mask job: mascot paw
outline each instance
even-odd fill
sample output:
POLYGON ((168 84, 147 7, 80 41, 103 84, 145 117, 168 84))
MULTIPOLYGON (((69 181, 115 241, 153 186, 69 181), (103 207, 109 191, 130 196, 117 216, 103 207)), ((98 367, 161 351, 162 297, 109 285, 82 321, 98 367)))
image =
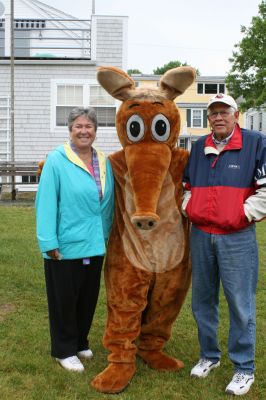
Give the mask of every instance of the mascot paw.
POLYGON ((91 386, 98 391, 104 393, 118 393, 123 391, 130 382, 136 372, 136 368, 134 363, 110 363, 106 369, 104 370, 93 379, 91 383, 91 386))
POLYGON ((155 369, 159 371, 176 371, 183 368, 184 366, 183 362, 179 360, 169 356, 164 353, 160 351, 149 351, 141 350, 139 349, 137 354, 142 358, 145 363, 147 363, 150 368, 155 369))

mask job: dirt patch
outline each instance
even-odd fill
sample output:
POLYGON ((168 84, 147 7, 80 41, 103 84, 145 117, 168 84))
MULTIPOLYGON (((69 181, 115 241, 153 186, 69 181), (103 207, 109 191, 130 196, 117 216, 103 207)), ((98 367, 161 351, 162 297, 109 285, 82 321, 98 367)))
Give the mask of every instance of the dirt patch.
POLYGON ((1 305, 0 306, 0 322, 3 322, 6 315, 15 311, 16 310, 16 306, 13 304, 3 304, 1 305))

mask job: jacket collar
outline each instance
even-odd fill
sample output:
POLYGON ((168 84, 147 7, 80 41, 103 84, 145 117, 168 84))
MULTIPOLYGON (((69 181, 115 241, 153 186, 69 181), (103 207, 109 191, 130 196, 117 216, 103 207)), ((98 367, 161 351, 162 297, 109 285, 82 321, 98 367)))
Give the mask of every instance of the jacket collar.
MULTIPOLYGON (((85 165, 78 156, 73 150, 69 142, 68 142, 64 144, 64 149, 67 157, 70 161, 78 166, 84 170, 91 175, 90 171, 87 169, 85 165)), ((98 160, 99 164, 100 176, 103 196, 105 191, 106 173, 106 161, 104 153, 98 150, 94 147, 93 148, 97 153, 98 160)))
MULTIPOLYGON (((222 151, 231 150, 240 150, 242 147, 242 137, 241 130, 240 126, 236 122, 233 134, 231 138, 222 151)), ((204 146, 204 151, 205 155, 211 154, 215 154, 218 155, 219 153, 213 141, 213 132, 211 132, 206 138, 204 146)))

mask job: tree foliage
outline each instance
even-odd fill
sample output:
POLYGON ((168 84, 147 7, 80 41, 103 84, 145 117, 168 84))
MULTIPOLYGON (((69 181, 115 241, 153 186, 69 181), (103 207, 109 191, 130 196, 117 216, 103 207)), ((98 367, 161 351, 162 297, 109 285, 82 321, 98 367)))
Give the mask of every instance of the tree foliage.
MULTIPOLYGON (((156 75, 162 75, 169 70, 173 68, 174 68, 182 66, 188 66, 187 62, 183 63, 179 62, 181 61, 175 60, 177 61, 171 61, 166 64, 165 63, 162 67, 158 67, 152 72, 156 75)), ((197 75, 200 75, 200 73, 198 69, 196 71, 197 75)))
POLYGON ((181 63, 181 62, 177 60, 175 61, 171 61, 166 64, 165 63, 162 67, 158 67, 152 72, 156 75, 161 75, 165 73, 167 71, 173 68, 179 67, 182 66, 187 66, 187 63, 181 63))
POLYGON ((127 70, 128 75, 137 74, 142 74, 142 72, 140 70, 136 69, 131 69, 127 70))
POLYGON ((244 111, 250 108, 257 108, 266 103, 266 0, 263 0, 259 6, 259 11, 258 16, 253 17, 250 27, 241 26, 241 32, 245 34, 240 43, 235 45, 236 51, 233 51, 233 56, 229 60, 232 64, 231 69, 227 78, 226 81, 229 92, 235 99, 239 98, 241 102, 240 109, 244 111))

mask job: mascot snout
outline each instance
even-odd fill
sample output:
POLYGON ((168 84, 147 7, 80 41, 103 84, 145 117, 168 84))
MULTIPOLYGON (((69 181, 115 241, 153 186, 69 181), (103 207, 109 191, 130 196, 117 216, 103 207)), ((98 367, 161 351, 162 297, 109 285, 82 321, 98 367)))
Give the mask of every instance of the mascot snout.
POLYGON ((146 215, 140 215, 137 213, 136 213, 131 217, 131 221, 133 224, 137 229, 146 230, 150 230, 156 227, 157 223, 157 220, 158 222, 160 218, 159 217, 157 214, 147 212, 146 215))
POLYGON ((157 206, 164 180, 170 165, 171 157, 171 151, 167 144, 159 143, 148 143, 144 142, 127 146, 125 150, 126 163, 128 168, 129 178, 131 182, 134 199, 135 211, 131 217, 131 221, 137 229, 148 230, 154 229, 157 223, 160 219, 157 213, 157 206))

